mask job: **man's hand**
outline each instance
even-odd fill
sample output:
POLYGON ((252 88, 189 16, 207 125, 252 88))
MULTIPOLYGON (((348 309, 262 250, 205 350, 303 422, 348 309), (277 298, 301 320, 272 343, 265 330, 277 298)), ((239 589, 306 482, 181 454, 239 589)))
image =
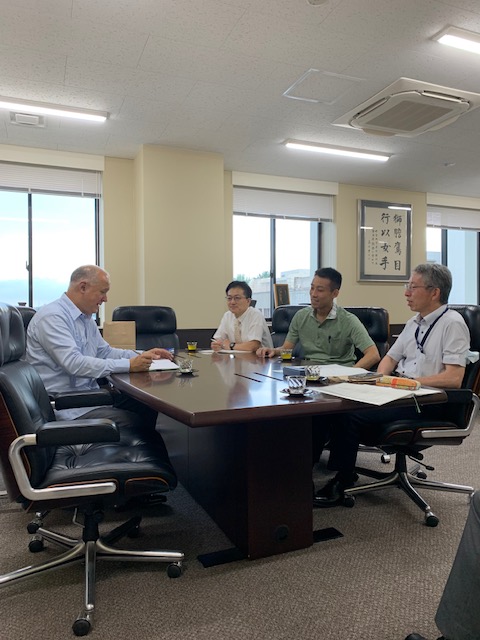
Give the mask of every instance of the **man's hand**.
POLYGON ((261 347, 256 351, 256 355, 260 357, 265 357, 272 358, 279 354, 276 348, 269 348, 261 347))
POLYGON ((160 359, 166 359, 173 360, 174 356, 171 352, 166 349, 162 348, 153 348, 149 350, 144 352, 143 351, 143 355, 147 354, 151 355, 153 360, 160 359))
POLYGON ((225 347, 224 342, 225 344, 225 340, 218 339, 216 340, 212 340, 211 342, 211 346, 214 351, 219 351, 221 350, 230 347, 225 347))
POLYGON ((147 351, 130 359, 130 372, 141 372, 148 371, 154 358, 151 352, 147 351))
POLYGON ((152 361, 163 358, 164 359, 173 360, 174 355, 166 349, 160 348, 153 348, 138 355, 131 359, 130 360, 130 372, 140 372, 149 370, 152 361))

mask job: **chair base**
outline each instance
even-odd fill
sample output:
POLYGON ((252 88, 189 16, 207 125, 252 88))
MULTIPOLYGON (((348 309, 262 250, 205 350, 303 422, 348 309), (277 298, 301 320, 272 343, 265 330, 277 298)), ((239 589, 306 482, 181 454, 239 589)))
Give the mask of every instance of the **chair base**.
POLYGON ((364 468, 356 468, 356 473, 370 477, 375 478, 376 482, 355 486, 344 491, 345 499, 343 503, 347 506, 353 506, 356 494, 379 490, 390 486, 394 486, 402 489, 417 506, 424 512, 425 524, 432 527, 437 526, 439 519, 432 511, 431 507, 414 487, 422 487, 426 489, 463 493, 473 495, 474 489, 470 486, 428 480, 414 475, 419 467, 415 467, 415 472, 408 471, 405 454, 396 453, 395 468, 391 473, 384 473, 364 468))
POLYGON ((54 569, 65 567, 77 562, 84 561, 85 589, 84 607, 71 626, 76 636, 83 636, 88 634, 93 625, 93 616, 95 608, 95 572, 97 559, 159 562, 168 563, 167 574, 171 579, 181 576, 184 555, 182 551, 154 550, 144 551, 116 548, 110 545, 126 535, 133 537, 138 533, 141 517, 137 515, 100 538, 98 529, 98 522, 102 515, 97 512, 84 513, 85 519, 82 539, 77 539, 43 528, 40 518, 43 514, 38 514, 35 523, 28 526, 36 529, 35 535, 29 546, 31 551, 40 551, 43 547, 43 541, 47 540, 67 549, 64 553, 37 565, 30 565, 0 576, 0 587, 28 578, 40 575, 54 569))

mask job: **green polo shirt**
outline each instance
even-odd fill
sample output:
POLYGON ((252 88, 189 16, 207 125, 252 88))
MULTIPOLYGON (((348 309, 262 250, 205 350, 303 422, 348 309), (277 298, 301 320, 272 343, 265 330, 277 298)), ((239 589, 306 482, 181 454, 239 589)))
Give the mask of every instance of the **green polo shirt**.
POLYGON ((357 317, 341 307, 334 305, 328 316, 323 322, 319 322, 314 314, 314 310, 310 307, 299 310, 292 319, 287 336, 286 341, 296 344, 298 341, 302 344, 306 358, 317 361, 323 364, 335 364, 351 366, 356 362, 355 349, 359 349, 363 353, 366 349, 375 344, 366 329, 357 317))

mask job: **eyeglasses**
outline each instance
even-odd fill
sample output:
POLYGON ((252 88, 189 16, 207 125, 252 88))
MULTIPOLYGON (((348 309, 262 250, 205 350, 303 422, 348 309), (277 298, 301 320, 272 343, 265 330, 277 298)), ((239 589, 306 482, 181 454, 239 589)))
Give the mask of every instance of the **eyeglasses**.
POLYGON ((225 299, 229 302, 233 302, 231 301, 238 302, 242 299, 246 299, 246 296, 241 296, 238 295, 234 296, 226 296, 225 299))
POLYGON ((435 288, 431 285, 413 285, 409 283, 405 283, 404 286, 405 290, 410 291, 420 288, 428 289, 433 288, 435 288))

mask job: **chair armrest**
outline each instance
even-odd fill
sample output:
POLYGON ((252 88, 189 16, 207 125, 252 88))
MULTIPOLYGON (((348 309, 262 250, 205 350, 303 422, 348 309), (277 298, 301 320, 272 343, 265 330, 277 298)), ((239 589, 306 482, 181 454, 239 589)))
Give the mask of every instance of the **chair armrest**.
POLYGON ((36 489, 31 485, 22 454, 22 449, 31 446, 45 446, 54 445, 83 444, 104 441, 109 442, 118 441, 120 437, 117 427, 112 421, 99 419, 79 420, 72 421, 61 421, 45 423, 39 430, 38 434, 29 434, 17 437, 11 444, 9 450, 9 460, 20 492, 27 499, 32 501, 66 499, 111 494, 115 492, 117 487, 115 483, 111 481, 86 483, 78 483, 42 489, 36 489))
POLYGON ((421 439, 427 440, 437 438, 443 439, 450 438, 466 437, 470 434, 474 427, 478 417, 480 409, 480 400, 477 395, 469 390, 460 389, 450 390, 446 390, 449 403, 454 402, 459 402, 466 405, 465 398, 470 398, 471 410, 464 428, 459 427, 450 429, 442 429, 436 428, 429 429, 427 424, 427 428, 421 430, 421 439))
POLYGON ((78 419, 74 420, 49 422, 44 424, 37 432, 36 437, 36 446, 53 446, 79 444, 88 444, 97 442, 118 442, 120 438, 118 430, 115 424, 112 420, 104 419, 78 419))
POLYGON ((59 410, 64 409, 90 407, 113 405, 113 399, 112 395, 108 389, 99 389, 97 390, 75 391, 61 392, 53 394, 50 394, 50 398, 54 401, 55 409, 59 410))

